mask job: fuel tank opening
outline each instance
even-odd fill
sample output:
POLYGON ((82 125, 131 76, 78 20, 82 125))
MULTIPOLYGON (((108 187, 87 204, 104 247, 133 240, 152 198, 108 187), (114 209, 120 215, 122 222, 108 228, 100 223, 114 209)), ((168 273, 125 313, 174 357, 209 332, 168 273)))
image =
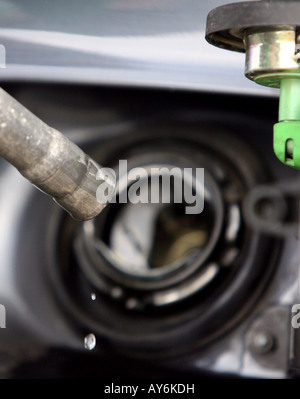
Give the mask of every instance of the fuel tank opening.
MULTIPOLYGON (((146 126, 137 126, 136 130, 118 140, 117 149, 114 140, 92 146, 92 156, 116 170, 119 159, 128 160, 128 171, 138 167, 163 166, 204 168, 204 210, 198 214, 187 214, 185 202, 177 203, 173 200, 169 203, 112 203, 93 221, 78 223, 56 211, 49 237, 49 248, 52 261, 48 270, 55 294, 68 315, 82 331, 102 336, 97 341, 130 355, 146 357, 170 356, 186 353, 206 345, 227 331, 250 311, 257 296, 261 295, 273 269, 277 254, 277 241, 249 229, 245 223, 241 209, 243 200, 250 189, 270 178, 262 160, 246 143, 214 124, 181 124, 177 122, 146 126), (249 169, 245 165, 255 165, 249 169)), ((142 184, 155 190, 162 189, 160 180, 153 182, 145 178, 142 184)), ((131 186, 120 187, 117 196, 123 190, 127 193, 131 186)), ((173 179, 171 187, 177 182, 173 179)))

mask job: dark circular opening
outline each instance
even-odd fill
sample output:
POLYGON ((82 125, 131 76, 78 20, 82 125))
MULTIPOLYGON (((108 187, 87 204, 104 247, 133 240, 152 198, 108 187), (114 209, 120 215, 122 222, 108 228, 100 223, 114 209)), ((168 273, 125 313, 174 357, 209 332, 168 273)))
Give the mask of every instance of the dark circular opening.
POLYGON ((142 191, 147 184, 146 194, 148 195, 143 202, 136 203, 116 204, 109 205, 105 213, 95 221, 95 238, 102 241, 107 247, 111 256, 111 261, 115 267, 129 274, 144 276, 161 273, 168 270, 181 267, 189 258, 193 254, 201 255, 212 238, 216 225, 216 221, 218 212, 211 196, 199 200, 204 202, 203 212, 188 215, 187 208, 196 206, 195 203, 185 203, 183 189, 180 197, 174 203, 174 181, 170 184, 169 201, 163 201, 161 197, 159 202, 152 203, 149 193, 153 190, 161 194, 163 192, 162 179, 152 182, 148 179, 140 185, 142 191))
POLYGON ((115 211, 112 206, 108 220, 112 217, 114 220, 113 226, 108 222, 104 224, 104 228, 107 232, 106 237, 99 236, 115 255, 128 273, 135 273, 135 271, 149 271, 153 269, 161 269, 165 266, 171 264, 185 261, 191 253, 201 253, 210 239, 215 218, 212 207, 208 204, 202 214, 191 216, 185 214, 185 204, 161 204, 157 205, 151 204, 146 205, 142 204, 137 205, 127 204, 115 211), (144 217, 144 223, 142 227, 138 221, 144 217), (128 219, 130 222, 127 228, 126 223, 128 219))

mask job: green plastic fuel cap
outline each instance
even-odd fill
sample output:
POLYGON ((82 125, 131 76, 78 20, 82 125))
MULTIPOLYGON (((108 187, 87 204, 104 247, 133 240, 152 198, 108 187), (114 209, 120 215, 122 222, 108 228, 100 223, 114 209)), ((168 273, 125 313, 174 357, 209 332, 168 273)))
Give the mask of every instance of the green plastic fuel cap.
POLYGON ((285 122, 280 122, 274 125, 274 137, 273 141, 274 151, 279 160, 283 163, 293 168, 300 169, 300 121, 287 121, 285 122))
POLYGON ((279 160, 288 166, 298 169, 300 169, 300 75, 299 77, 289 78, 282 78, 280 85, 279 123, 274 125, 274 136, 273 141, 274 151, 279 160))

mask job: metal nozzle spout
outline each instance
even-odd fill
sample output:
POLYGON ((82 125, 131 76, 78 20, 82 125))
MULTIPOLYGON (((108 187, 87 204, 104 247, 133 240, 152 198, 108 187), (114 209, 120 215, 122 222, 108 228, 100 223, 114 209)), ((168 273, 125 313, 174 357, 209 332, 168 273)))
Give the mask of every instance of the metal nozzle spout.
POLYGON ((0 88, 0 155, 17 168, 20 173, 39 189, 50 196, 76 220, 88 220, 97 216, 107 204, 108 200, 104 198, 97 198, 97 190, 101 184, 105 184, 114 192, 115 181, 111 180, 103 173, 100 166, 61 133, 47 125, 29 111, 12 97, 0 88))

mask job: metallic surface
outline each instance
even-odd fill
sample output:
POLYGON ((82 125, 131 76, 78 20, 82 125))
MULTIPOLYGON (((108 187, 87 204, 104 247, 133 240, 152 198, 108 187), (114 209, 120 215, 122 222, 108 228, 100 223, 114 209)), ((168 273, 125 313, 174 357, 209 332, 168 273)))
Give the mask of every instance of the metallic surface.
MULTIPOLYGON (((199 350, 228 330, 251 311, 256 298, 262 293, 272 270, 277 253, 277 242, 248 230, 243 223, 240 212, 240 202, 250 187, 268 178, 267 170, 256 155, 238 136, 253 137, 253 128, 257 131, 257 118, 242 117, 239 121, 234 118, 231 127, 227 126, 228 119, 224 112, 220 122, 216 122, 216 102, 211 107, 211 114, 207 107, 208 95, 202 97, 206 105, 203 110, 199 105, 195 107, 195 114, 189 113, 182 119, 175 108, 175 104, 161 97, 159 105, 152 101, 152 106, 147 108, 151 114, 163 104, 164 113, 168 107, 171 117, 142 122, 138 119, 115 136, 98 146, 93 144, 93 158, 104 160, 105 165, 114 164, 116 159, 132 159, 134 155, 141 159, 146 155, 148 160, 172 148, 175 160, 185 157, 187 165, 195 161, 213 174, 222 193, 225 211, 224 228, 214 250, 193 275, 166 290, 164 286, 155 287, 156 294, 154 306, 147 302, 142 306, 142 299, 150 296, 155 289, 146 290, 137 286, 137 277, 131 272, 129 286, 125 287, 126 274, 122 273, 122 279, 103 283, 103 267, 109 268, 110 277, 115 270, 98 257, 94 263, 87 252, 79 254, 78 242, 75 238, 82 228, 73 224, 59 213, 49 215, 51 222, 46 239, 49 262, 46 266, 52 283, 53 293, 70 319, 86 331, 91 331, 104 342, 108 341, 122 352, 130 356, 161 359, 199 350), (238 253, 236 258, 226 251, 236 248, 238 253), (91 303, 91 292, 96 293, 98 300, 91 303), (107 288, 108 295, 103 294, 103 287, 107 288), (236 130, 237 135, 230 134, 230 130, 236 130), (208 271, 201 276, 204 266, 208 271), (81 263, 84 257, 87 265, 81 263), (93 268, 94 274, 87 274, 93 268), (219 272, 214 279, 216 268, 219 272), (102 288, 99 282, 102 276, 102 288)), ((105 217, 110 206, 112 212, 104 231, 109 234, 109 227, 120 221, 114 204, 110 204, 98 218, 99 224, 105 217)), ((135 226, 133 217, 139 215, 140 228, 147 230, 146 215, 131 213, 131 224, 127 221, 120 226, 131 232, 135 226)), ((222 109, 234 106, 224 101, 222 109)), ((210 223, 209 233, 214 231, 213 223, 210 223)), ((243 107, 244 103, 238 99, 238 106, 243 107)), ((93 232, 89 237, 93 246, 93 232)), ((168 246, 161 240, 166 252, 168 246)), ((164 282, 161 275, 157 283, 164 282)), ((254 105, 259 108, 257 98, 254 105)), ((109 240, 105 233, 103 240, 109 240)), ((147 99, 152 93, 146 92, 147 99)), ((88 230, 91 223, 86 223, 88 230)), ((199 256, 195 256, 195 264, 199 256)))
MULTIPOLYGON (((214 279, 222 267, 222 261, 229 249, 235 249, 236 253, 229 254, 227 267, 232 262, 239 252, 234 246, 240 234, 240 208, 238 204, 224 201, 215 177, 206 169, 203 191, 205 202, 205 212, 193 215, 186 215, 184 211, 185 205, 171 202, 169 205, 163 202, 155 203, 146 202, 135 204, 117 205, 111 204, 107 209, 106 214, 92 221, 85 222, 74 234, 74 252, 82 272, 97 289, 110 295, 116 286, 122 289, 124 303, 129 289, 136 290, 141 299, 135 299, 141 306, 161 306, 180 301, 199 291, 214 279), (220 238, 221 232, 224 227, 224 215, 229 213, 226 230, 231 229, 232 235, 228 234, 228 242, 223 244, 219 259, 211 260, 212 252, 220 238), (105 240, 100 232, 105 233, 105 240), (235 212, 232 218, 232 208, 235 212)), ((149 149, 146 154, 141 151, 139 155, 129 158, 128 174, 136 167, 142 167, 150 173, 152 167, 152 182, 144 181, 152 192, 162 193, 165 188, 160 183, 158 177, 162 172, 153 173, 154 168, 162 170, 180 170, 188 166, 193 170, 210 162, 200 153, 190 149, 187 154, 182 143, 179 148, 159 149, 149 145, 152 141, 148 142, 149 149)), ((197 186, 199 196, 203 184, 196 175, 190 182, 186 178, 185 185, 197 186)), ((117 194, 127 193, 130 186, 119 184, 117 194)), ((176 178, 181 183, 183 175, 176 178)), ((130 291, 131 297, 135 293, 130 291)))
MULTIPOLYGON (((268 31, 246 31, 245 36, 246 56, 245 75, 250 79, 254 80, 258 83, 264 84, 264 75, 266 74, 275 73, 276 75, 271 83, 268 79, 268 86, 276 87, 280 87, 280 79, 277 77, 283 72, 294 72, 299 73, 299 65, 296 56, 296 33, 293 27, 289 29, 285 28, 279 31, 279 27, 275 27, 268 31)), ((286 78, 287 74, 284 75, 286 78)))
POLYGON ((59 132, 48 126, 0 88, 0 155, 17 168, 21 174, 42 191, 53 197, 57 203, 71 214, 76 220, 86 220, 94 218, 105 208, 106 202, 96 196, 98 187, 104 182, 112 187, 114 183, 105 179, 100 166, 89 157, 77 146, 59 132))
POLYGON ((249 329, 246 340, 246 344, 249 349, 250 355, 260 366, 277 370, 287 369, 289 356, 289 337, 291 333, 290 320, 290 308, 287 306, 274 306, 263 312, 258 319, 253 322, 249 329))
MULTIPOLYGON (((227 53, 206 44, 203 39, 206 14, 211 8, 226 2, 182 1, 170 0, 155 2, 128 0, 121 1, 49 2, 12 0, 0 2, 1 38, 7 49, 7 68, 0 71, 1 80, 28 80, 54 82, 70 82, 176 88, 221 92, 242 93, 242 97, 172 92, 109 90, 79 86, 71 90, 66 86, 16 86, 15 93, 26 105, 50 124, 67 133, 69 138, 87 146, 98 140, 101 147, 109 137, 112 151, 117 149, 121 138, 132 131, 135 119, 146 119, 146 125, 163 114, 177 125, 182 123, 181 116, 190 123, 199 120, 199 130, 203 129, 208 119, 244 139, 273 172, 273 178, 277 181, 297 175, 279 163, 272 152, 271 139, 271 127, 276 105, 274 99, 248 98, 245 94, 271 94, 278 92, 254 84, 241 75, 244 55, 227 53), (77 12, 81 4, 85 12, 77 12)), ((290 375, 288 344, 296 355, 300 346, 288 336, 290 306, 299 301, 297 296, 299 271, 299 243, 293 234, 285 236, 277 260, 276 269, 262 295, 252 302, 243 320, 232 329, 227 317, 213 319, 206 325, 215 324, 225 333, 209 346, 194 350, 191 356, 180 357, 169 365, 164 359, 149 369, 149 363, 140 365, 136 359, 122 363, 118 357, 118 347, 113 349, 93 325, 87 330, 77 329, 60 301, 53 300, 60 286, 49 284, 47 277, 50 254, 45 248, 48 244, 46 231, 53 226, 52 210, 59 212, 48 198, 32 188, 10 165, 0 158, 0 302, 6 306, 8 318, 7 329, 0 329, 0 375, 21 376, 32 374, 67 376, 80 364, 80 377, 109 375, 109 360, 113 365, 110 370, 112 377, 121 372, 135 377, 144 370, 147 378, 156 374, 161 365, 171 374, 171 369, 198 376, 210 370, 216 377, 225 375, 282 378, 290 375), (254 333, 262 331, 267 321, 268 331, 277 343, 264 357, 255 354, 251 345, 254 333), (85 338, 94 333, 98 345, 86 363, 72 360, 69 354, 73 348, 78 355, 84 352, 85 338), (47 351, 61 347, 67 350, 63 365, 47 351), (101 351, 109 349, 108 357, 101 351)), ((92 287, 88 286, 83 297, 79 295, 80 287, 74 286, 72 268, 68 281, 75 293, 74 312, 78 311, 78 304, 82 299, 91 313, 96 306, 104 307, 104 303, 92 287)), ((231 157, 234 159, 240 155, 231 141, 219 141, 208 132, 207 140, 231 151, 231 157)), ((118 308, 106 315, 110 323, 115 316, 119 330, 128 326, 120 320, 118 308)), ((245 157, 237 170, 253 170, 257 165, 245 157)), ((251 266, 265 270, 270 266, 270 258, 251 266)), ((139 317, 128 345, 133 337, 144 324, 145 320, 139 317)), ((248 293, 243 291, 238 306, 248 301, 248 293)), ((92 318, 94 322, 103 313, 97 308, 92 318)), ((166 318, 162 317, 159 324, 162 331, 166 326, 166 318)), ((118 298, 123 293, 116 288, 111 294, 118 298)), ((83 324, 88 316, 85 311, 81 316, 83 324)), ((229 310, 222 306, 219 302, 221 314, 229 310)), ((151 319, 147 331, 152 332, 153 324, 151 319)), ((136 305, 132 300, 127 306, 132 308, 136 305)), ((56 239, 53 246, 57 247, 61 243, 56 239)), ((91 149, 86 151, 95 159, 91 149)), ((258 286, 252 283, 253 292, 258 286)), ((182 334, 186 326, 182 323, 182 334)))
POLYGON ((300 178, 295 178, 291 179, 287 179, 267 185, 259 185, 249 192, 244 203, 244 215, 249 225, 254 229, 263 233, 279 237, 299 237, 299 227, 297 219, 287 221, 286 218, 288 211, 292 211, 292 205, 287 201, 293 199, 294 201, 294 206, 299 197, 300 189, 300 178), (273 209, 273 214, 269 216, 266 210, 266 209, 273 209))
POLYGON ((299 72, 298 55, 298 41, 297 34, 299 26, 300 10, 300 3, 296 1, 286 1, 278 0, 274 1, 267 0, 263 1, 251 1, 229 4, 213 9, 207 17, 206 34, 206 40, 215 46, 238 52, 246 52, 245 76, 261 85, 271 88, 280 88, 281 78, 297 77, 299 72))
MULTIPOLYGON (((58 377, 74 375, 72 365, 81 371, 75 377, 99 377, 99 372, 106 376, 116 376, 116 369, 123 375, 134 377, 144 370, 148 377, 156 374, 160 365, 171 374, 170 368, 183 371, 188 375, 201 375, 205 370, 220 376, 227 375, 281 378, 287 376, 289 371, 283 361, 276 364, 262 365, 261 360, 253 356, 251 348, 246 345, 250 327, 273 307, 289 307, 294 303, 298 287, 297 283, 299 260, 299 242, 294 237, 285 237, 276 270, 263 296, 257 299, 246 316, 246 320, 208 347, 194 351, 190 357, 180 357, 170 365, 162 361, 154 363, 153 367, 146 363, 141 365, 137 360, 120 363, 118 348, 109 352, 109 360, 101 350, 106 341, 91 328, 78 331, 70 321, 60 302, 54 301, 54 294, 58 289, 56 285, 51 286, 45 277, 49 253, 44 249, 48 242, 46 232, 53 222, 52 211, 59 211, 48 197, 36 190, 11 166, 0 158, 0 303, 6 306, 8 318, 7 329, 0 329, 0 373, 11 376, 37 375, 58 377), (70 357, 70 352, 75 349, 78 356, 87 352, 84 348, 84 338, 91 333, 97 335, 97 347, 85 359, 70 357), (64 348, 66 352, 60 352, 56 348, 64 348), (62 357, 65 363, 60 363, 62 357)), ((221 96, 149 91, 114 91, 82 87, 24 86, 8 89, 11 93, 48 123, 66 132, 69 138, 85 146, 85 151, 95 159, 93 152, 87 148, 89 141, 93 149, 96 137, 102 149, 110 136, 111 150, 115 153, 121 138, 125 139, 134 128, 134 121, 143 119, 146 126, 163 111, 164 117, 177 126, 183 123, 181 119, 193 124, 198 120, 201 130, 208 119, 245 141, 259 154, 273 171, 275 180, 296 176, 296 172, 278 162, 272 153, 271 142, 271 128, 276 100, 247 97, 225 97, 221 96), (74 113, 74 106, 79 111, 74 113)), ((231 156, 234 160, 239 153, 234 146, 224 145, 229 141, 211 140, 212 135, 208 132, 207 141, 215 143, 222 151, 226 148, 231 151, 231 156)), ((99 296, 93 301, 90 294, 96 292, 90 289, 85 297, 89 311, 104 304, 99 296)), ((256 167, 256 163, 247 161, 244 156, 238 170, 249 171, 256 167)), ((215 322, 221 329, 225 327, 224 321, 217 318, 215 322)), ((269 266, 267 262, 256 265, 263 270, 269 266)), ((247 293, 243 292, 240 303, 248 299, 247 293)), ((114 313, 110 312, 106 320, 111 320, 114 313)), ((127 327, 118 319, 120 328, 127 327)), ((271 333, 277 335, 277 326, 271 333)), ((143 323, 139 318, 138 330, 143 323)), ((86 313, 82 315, 83 321, 87 317, 86 313)), ((78 295, 78 286, 73 289, 78 295)), ((160 322, 164 329, 163 317, 160 322)), ((148 326, 152 330, 152 320, 148 326)), ((78 302, 74 307, 78 310, 78 302)))
MULTIPOLYGON (((228 0, 213 0, 208 2, 196 0, 165 0, 161 1, 133 0, 113 0, 108 2, 104 0, 71 1, 47 0, 41 2, 37 0, 0 0, 0 43, 6 47, 6 68, 0 69, 0 82, 28 81, 41 82, 81 83, 102 85, 146 87, 226 92, 277 96, 276 91, 265 89, 245 80, 240 73, 244 63, 244 57, 240 54, 224 53, 205 42, 205 29, 207 13, 213 8, 225 4, 228 0)), ((230 0, 235 3, 240 0, 230 0)))
POLYGON ((271 27, 276 26, 291 26, 298 27, 300 18, 300 5, 298 1, 282 0, 263 0, 261 1, 252 1, 240 2, 236 4, 232 2, 211 10, 207 17, 206 36, 207 41, 216 46, 223 48, 240 52, 245 52, 244 33, 247 29, 257 28, 267 30, 271 27))

